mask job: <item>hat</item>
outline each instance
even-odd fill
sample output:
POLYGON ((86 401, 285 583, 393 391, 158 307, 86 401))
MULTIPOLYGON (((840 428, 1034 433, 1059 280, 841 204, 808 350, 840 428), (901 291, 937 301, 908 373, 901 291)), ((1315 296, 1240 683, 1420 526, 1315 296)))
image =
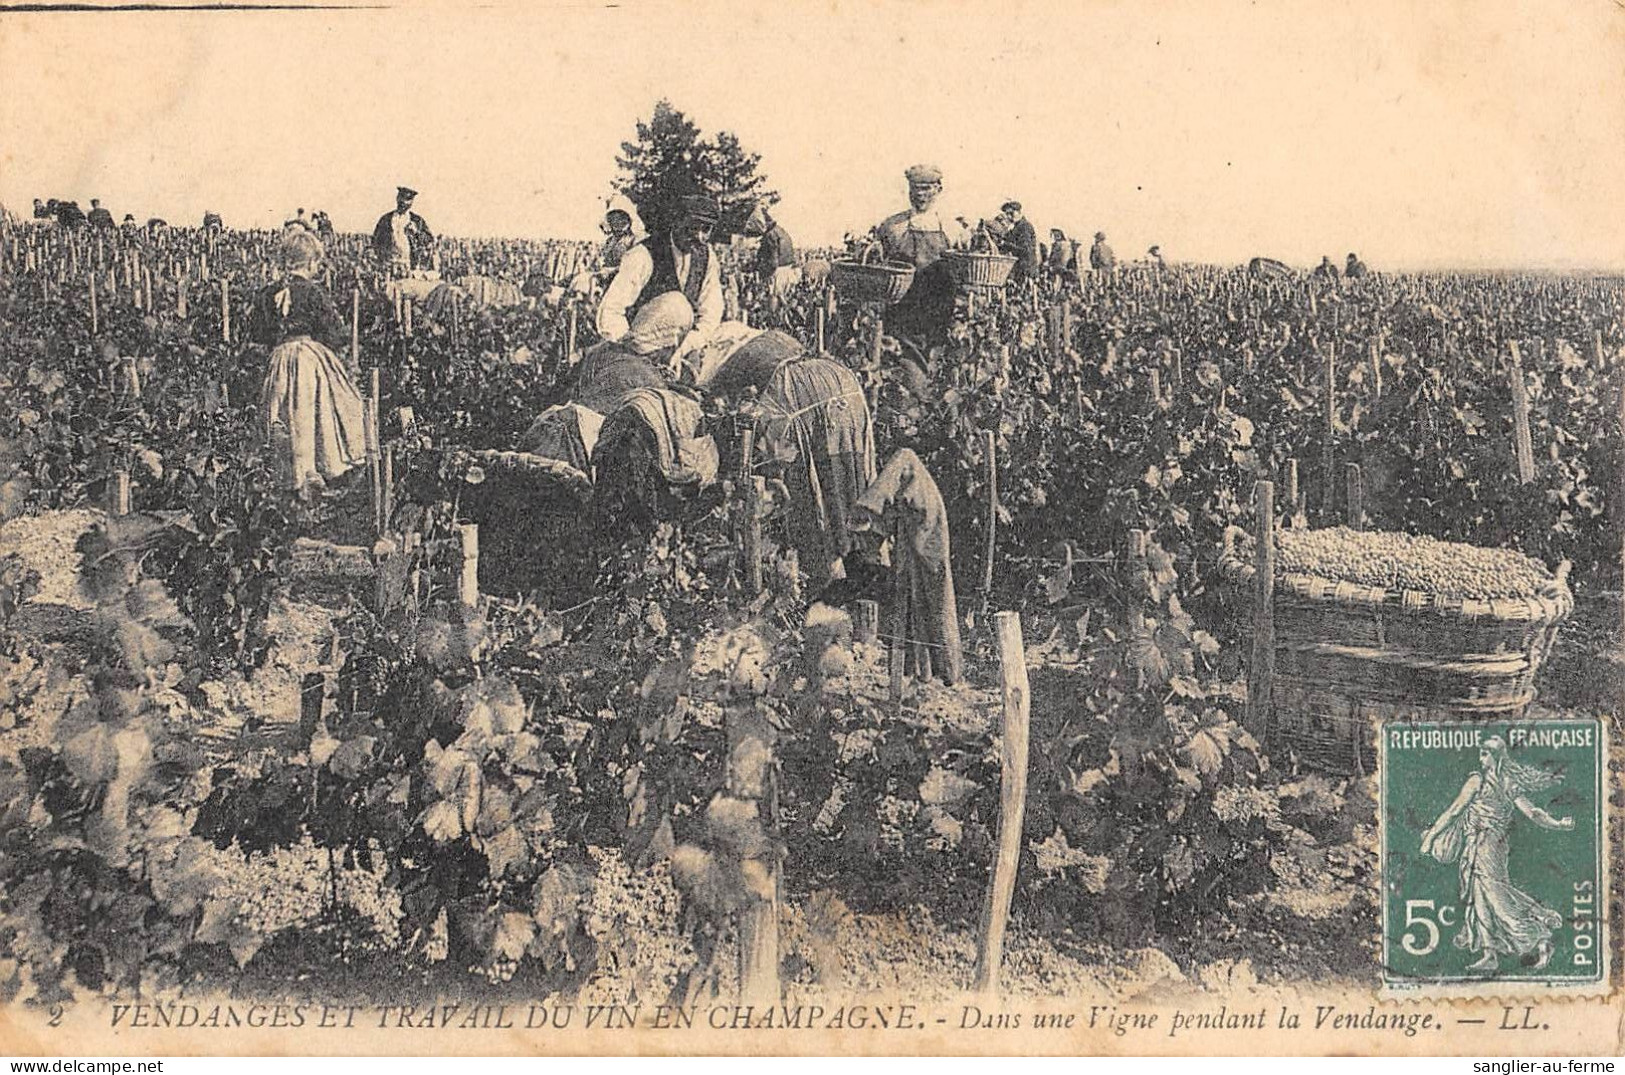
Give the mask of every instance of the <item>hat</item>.
POLYGON ((623 209, 613 208, 607 211, 605 215, 606 220, 622 219, 630 223, 631 219, 630 213, 623 209))
POLYGON ((907 169, 905 175, 909 183, 914 185, 941 184, 943 180, 942 171, 937 167, 932 165, 918 164, 907 169))
POLYGON ((678 204, 683 220, 714 225, 719 221, 721 214, 720 206, 716 200, 706 195, 688 195, 679 199, 678 204))
POLYGON ((406 186, 397 186, 397 196, 414 197, 418 195, 418 191, 406 186))
POLYGON ((1001 212, 1014 212, 1018 213, 1022 211, 1022 204, 1018 201, 1011 200, 1004 203, 1001 207, 1001 212))
POLYGON ((1093 237, 1097 240, 1104 240, 1106 237, 1104 232, 1097 231, 1093 237))
POLYGON ((1154 244, 1148 249, 1148 253, 1156 254, 1160 252, 1160 247, 1158 244, 1154 244))

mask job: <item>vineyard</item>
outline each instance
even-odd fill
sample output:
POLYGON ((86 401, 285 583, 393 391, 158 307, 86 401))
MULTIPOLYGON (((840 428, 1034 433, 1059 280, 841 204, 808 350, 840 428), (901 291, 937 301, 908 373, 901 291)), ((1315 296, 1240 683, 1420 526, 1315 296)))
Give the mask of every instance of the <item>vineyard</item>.
POLYGON ((1237 530, 1257 531, 1257 483, 1272 482, 1283 557, 1346 556, 1375 583, 1439 583, 1490 602, 1565 569, 1576 607, 1548 660, 1538 707, 1613 711, 1625 495, 1625 290, 1618 279, 1531 275, 1388 275, 1330 282, 1210 267, 1130 267, 1058 285, 965 291, 924 393, 902 385, 882 309, 839 302, 823 283, 762 295, 729 264, 731 317, 783 330, 856 371, 868 397, 880 459, 913 448, 943 491, 966 655, 960 684, 901 676, 902 637, 874 615, 892 582, 855 576, 816 592, 791 547, 782 463, 742 448, 755 400, 705 394, 702 420, 719 445, 721 480, 649 517, 497 464, 548 405, 563 402, 595 330, 580 244, 439 240, 444 275, 505 283, 432 303, 384 286, 359 235, 331 244, 325 283, 352 324, 350 359, 369 398, 370 459, 345 496, 314 507, 285 491, 257 414, 266 353, 241 338, 255 290, 269 279, 275 234, 176 230, 154 240, 25 226, 0 237, 0 997, 50 1007, 97 995, 489 992, 663 1002, 734 992, 762 966, 792 995, 963 990, 978 972, 985 890, 1001 867, 1015 877, 1001 979, 1010 992, 1143 991, 1159 983, 1377 979, 1376 780, 1322 769, 1247 719, 1251 604, 1220 568, 1237 530), (1342 524, 1525 554, 1465 562, 1405 544, 1390 563, 1290 535, 1342 524), (1008 863, 999 829, 1013 807, 1001 680, 1016 663, 1031 689, 1023 822, 1008 863))

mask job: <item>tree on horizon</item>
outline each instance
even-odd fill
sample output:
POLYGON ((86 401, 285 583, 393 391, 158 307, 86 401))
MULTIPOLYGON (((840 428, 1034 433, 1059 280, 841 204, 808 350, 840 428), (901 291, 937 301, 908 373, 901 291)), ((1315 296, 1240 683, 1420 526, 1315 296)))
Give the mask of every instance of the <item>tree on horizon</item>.
POLYGON ((759 172, 760 155, 746 150, 735 133, 720 130, 714 139, 703 138, 697 125, 665 97, 656 103, 650 120, 636 122, 636 140, 622 143, 613 188, 633 203, 649 230, 659 230, 669 223, 668 208, 676 198, 695 193, 709 194, 727 206, 750 200, 772 205, 779 201, 779 194, 767 186, 767 178, 759 172))

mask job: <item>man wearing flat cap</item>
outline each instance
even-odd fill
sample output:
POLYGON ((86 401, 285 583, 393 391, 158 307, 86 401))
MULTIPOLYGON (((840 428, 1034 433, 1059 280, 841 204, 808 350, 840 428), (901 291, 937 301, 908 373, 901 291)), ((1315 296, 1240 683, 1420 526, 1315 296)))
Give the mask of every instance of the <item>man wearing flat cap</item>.
POLYGON ((680 291, 695 312, 694 326, 678 344, 669 361, 675 371, 683 357, 701 352, 722 320, 723 298, 718 261, 708 243, 722 213, 718 201, 706 195, 693 194, 677 198, 669 212, 658 214, 674 223, 627 250, 600 303, 595 324, 601 337, 607 341, 625 340, 638 311, 660 295, 680 291))
POLYGON ((925 398, 930 387, 931 346, 944 341, 953 320, 956 286, 943 255, 953 248, 966 246, 968 238, 966 225, 937 205, 944 181, 940 169, 930 165, 915 165, 904 172, 908 182, 910 208, 885 219, 873 230, 887 260, 914 264, 916 271, 908 294, 885 312, 885 330, 902 344, 904 354, 899 371, 906 386, 918 397, 925 398))
POLYGON ((915 165, 904 172, 909 186, 910 208, 886 218, 875 230, 888 260, 913 262, 917 270, 924 269, 936 262, 949 248, 964 245, 967 239, 964 226, 937 206, 943 184, 941 170, 932 165, 915 165))
POLYGON ((408 187, 397 187, 396 210, 380 217, 373 232, 373 246, 377 257, 397 275, 404 275, 413 270, 433 268, 433 236, 423 218, 410 210, 418 192, 408 187))
POLYGON ((1017 258, 1012 275, 1015 280, 1022 281, 1037 278, 1040 265, 1039 245, 1035 229, 1030 221, 1026 219, 1020 202, 1012 200, 1002 204, 1001 214, 1007 225, 1005 232, 999 241, 1002 252, 1017 258))

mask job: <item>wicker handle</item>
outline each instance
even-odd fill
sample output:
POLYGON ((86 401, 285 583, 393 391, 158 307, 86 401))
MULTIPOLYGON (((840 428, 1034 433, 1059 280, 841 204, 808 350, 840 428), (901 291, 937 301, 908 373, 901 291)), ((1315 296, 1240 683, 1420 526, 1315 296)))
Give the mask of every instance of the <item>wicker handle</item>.
POLYGON ((870 256, 878 251, 883 251, 883 244, 877 240, 870 243, 860 252, 858 263, 861 265, 868 265, 870 256))
POLYGON ((972 241, 972 252, 974 252, 975 243, 978 239, 985 242, 988 253, 997 255, 1002 252, 996 239, 988 228, 984 221, 979 227, 972 241))
POLYGON ((1571 562, 1565 558, 1559 565, 1552 581, 1542 588, 1541 595, 1555 599, 1567 590, 1567 582, 1572 566, 1571 562))

